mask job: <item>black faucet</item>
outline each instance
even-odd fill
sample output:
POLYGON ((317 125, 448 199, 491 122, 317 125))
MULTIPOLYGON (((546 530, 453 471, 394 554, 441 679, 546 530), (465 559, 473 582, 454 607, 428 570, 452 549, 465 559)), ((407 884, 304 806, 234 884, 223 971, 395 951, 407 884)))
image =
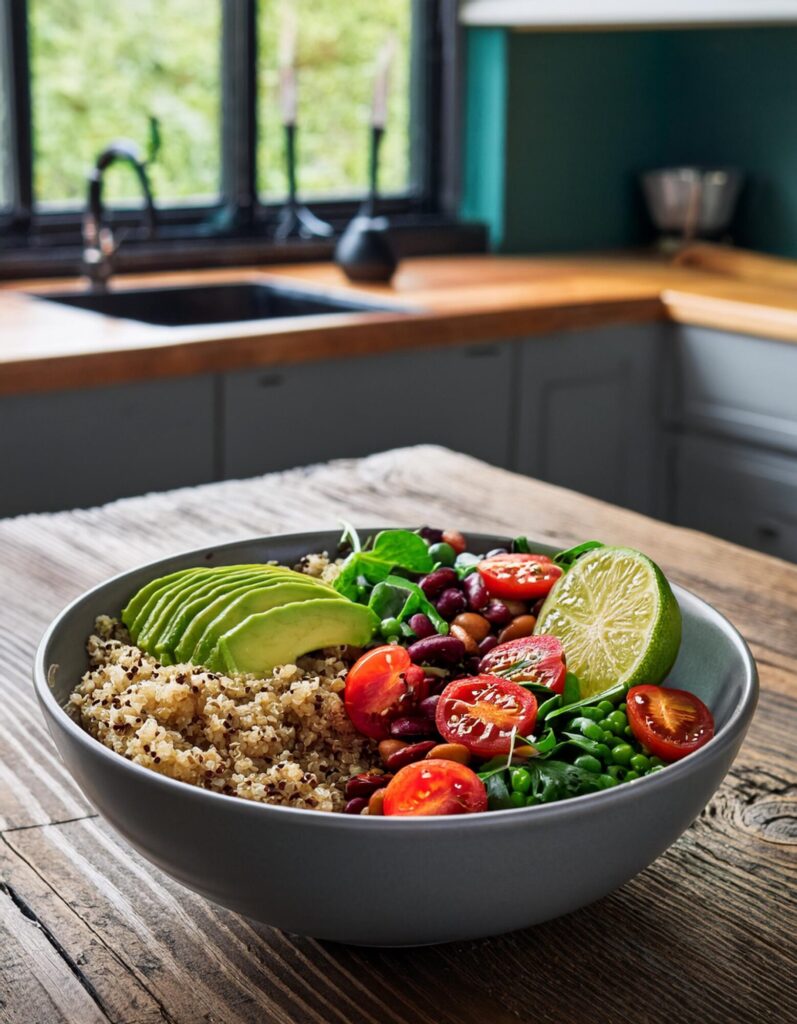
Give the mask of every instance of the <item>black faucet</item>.
POLYGON ((87 179, 88 187, 87 207, 83 222, 83 271, 95 291, 105 291, 113 271, 113 257, 121 240, 116 240, 110 227, 105 221, 105 211, 102 194, 104 171, 114 163, 121 160, 129 163, 133 168, 139 180, 144 198, 144 216, 145 238, 153 238, 156 228, 156 211, 145 163, 137 146, 129 140, 119 140, 111 144, 100 153, 87 179))

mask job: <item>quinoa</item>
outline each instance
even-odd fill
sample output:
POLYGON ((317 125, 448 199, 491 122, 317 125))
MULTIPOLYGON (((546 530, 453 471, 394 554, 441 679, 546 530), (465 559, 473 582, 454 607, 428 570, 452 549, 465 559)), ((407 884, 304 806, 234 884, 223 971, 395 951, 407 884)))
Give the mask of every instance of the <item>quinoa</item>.
MULTIPOLYGON (((338 812, 345 806, 344 787, 353 775, 381 770, 375 743, 359 734, 350 723, 341 698, 347 669, 339 648, 298 659, 296 664, 279 666, 265 679, 242 675, 227 676, 185 663, 166 667, 133 645, 122 624, 105 616, 98 618, 87 646, 91 666, 69 699, 69 711, 92 736, 126 758, 169 777, 221 793, 270 804, 338 812)), ((337 567, 324 556, 313 556, 312 575, 329 573, 337 567)))

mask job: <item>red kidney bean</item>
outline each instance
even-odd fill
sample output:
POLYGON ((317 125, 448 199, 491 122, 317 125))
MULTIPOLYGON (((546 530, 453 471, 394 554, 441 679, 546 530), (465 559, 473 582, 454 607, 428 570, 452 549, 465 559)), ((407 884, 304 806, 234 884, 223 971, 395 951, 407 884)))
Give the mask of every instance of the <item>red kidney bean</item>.
POLYGON ((439 700, 439 694, 432 694, 419 703, 419 710, 433 722, 435 719, 436 710, 439 700))
POLYGON ((363 797, 356 797, 348 801, 344 807, 343 813, 350 814, 359 815, 368 804, 368 800, 363 797))
POLYGON ((478 644, 480 655, 485 656, 498 645, 498 640, 496 636, 492 635, 488 635, 478 644))
POLYGON ((472 611, 480 611, 488 605, 490 599, 489 594, 482 578, 478 572, 472 572, 462 581, 462 586, 467 598, 469 606, 472 611))
POLYGON ((511 621, 512 615, 503 602, 493 598, 484 609, 480 612, 492 625, 499 626, 503 626, 507 624, 511 621))
POLYGON ((465 666, 469 673, 475 675, 480 672, 481 657, 476 655, 466 658, 465 666))
POLYGON ((417 531, 420 536, 430 544, 439 543, 443 540, 443 530, 432 528, 427 526, 423 526, 417 531))
POLYGON ((445 589, 454 586, 458 581, 457 573, 451 567, 440 567, 422 578, 419 582, 420 587, 428 598, 432 598, 442 593, 445 589))
POLYGON ((456 664, 460 662, 464 656, 465 652, 464 646, 460 640, 455 637, 436 635, 415 642, 406 649, 414 663, 428 662, 433 663, 456 664))
POLYGON ((421 639, 434 635, 436 632, 435 628, 430 619, 423 613, 416 613, 409 618, 408 623, 410 627, 418 638, 421 639))
POLYGON ((435 681, 430 688, 430 696, 439 696, 445 688, 450 680, 448 677, 436 677, 435 681))
POLYGON ((388 758, 386 765, 392 772, 396 772, 407 765, 423 759, 429 751, 434 748, 438 743, 434 740, 429 740, 407 746, 397 751, 388 758))
POLYGON ((463 592, 459 588, 449 587, 442 592, 435 604, 437 610, 442 617, 448 620, 452 619, 467 609, 467 600, 463 592))
POLYGON ((392 780, 392 775, 361 774, 351 778, 346 784, 344 793, 347 799, 359 797, 369 797, 372 793, 388 784, 392 780))
POLYGON ((390 724, 390 735, 396 738, 403 739, 428 736, 434 730, 433 723, 423 714, 413 714, 396 717, 390 724))

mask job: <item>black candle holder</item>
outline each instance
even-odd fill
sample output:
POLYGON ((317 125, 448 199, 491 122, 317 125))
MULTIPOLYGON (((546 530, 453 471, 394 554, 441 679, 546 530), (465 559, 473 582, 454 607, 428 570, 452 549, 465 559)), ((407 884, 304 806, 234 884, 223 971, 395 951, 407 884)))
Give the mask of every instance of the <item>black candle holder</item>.
POLYGON ((333 233, 333 227, 312 213, 306 205, 299 203, 297 196, 296 155, 296 142, 297 126, 293 124, 285 124, 286 167, 288 180, 288 196, 273 236, 276 240, 283 241, 293 238, 309 239, 314 238, 329 238, 333 233))
POLYGON ((379 151, 384 132, 384 127, 373 125, 371 129, 370 150, 370 171, 369 192, 357 215, 351 220, 337 244, 335 251, 335 259, 348 278, 354 281, 389 282, 399 264, 389 233, 389 226, 386 218, 377 215, 378 205, 378 177, 379 151))

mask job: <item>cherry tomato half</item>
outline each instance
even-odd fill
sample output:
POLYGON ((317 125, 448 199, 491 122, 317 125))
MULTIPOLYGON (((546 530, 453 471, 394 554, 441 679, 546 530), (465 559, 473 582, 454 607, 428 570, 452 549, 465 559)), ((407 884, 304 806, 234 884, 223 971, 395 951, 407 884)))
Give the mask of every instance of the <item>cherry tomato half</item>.
POLYGON ((478 563, 477 569, 491 595, 500 598, 524 600, 537 598, 546 595, 556 581, 562 574, 562 569, 548 557, 541 554, 511 553, 493 556, 478 563))
POLYGON ((566 675, 565 654, 560 640, 554 636, 537 635, 521 638, 501 644, 484 656, 480 664, 481 672, 492 673, 501 672, 518 663, 518 668, 509 675, 503 677, 518 683, 531 682, 548 687, 551 691, 561 694, 564 690, 566 675))
POLYGON ((712 713, 699 698, 686 691, 652 685, 640 685, 630 688, 626 699, 628 721, 635 738, 656 756, 666 761, 673 761, 682 758, 708 742, 714 734, 714 723, 712 713))
POLYGON ((357 660, 347 674, 344 696, 345 707, 351 721, 359 732, 374 739, 384 739, 390 735, 390 724, 393 718, 407 713, 407 706, 413 703, 415 696, 415 688, 422 685, 425 674, 421 668, 412 664, 410 657, 405 648, 397 645, 384 645, 368 651, 357 660))
POLYGON ((457 762, 440 759, 425 759, 408 765, 400 770, 388 785, 384 793, 383 815, 404 816, 458 814, 487 811, 488 802, 484 784, 470 768, 457 762))
POLYGON ((533 694, 514 682, 486 674, 455 680, 445 687, 437 704, 436 715, 436 728, 448 742, 464 744, 475 755, 486 758, 510 752, 513 728, 519 736, 526 736, 534 729, 537 713, 537 702, 533 694))

